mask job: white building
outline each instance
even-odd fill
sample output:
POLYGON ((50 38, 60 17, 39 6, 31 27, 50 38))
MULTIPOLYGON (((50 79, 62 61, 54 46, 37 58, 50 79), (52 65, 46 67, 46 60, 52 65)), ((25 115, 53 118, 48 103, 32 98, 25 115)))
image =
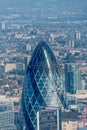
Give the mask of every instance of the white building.
POLYGON ((0 96, 0 130, 16 130, 16 128, 14 124, 14 111, 13 102, 5 97, 6 96, 0 96))
POLYGON ((6 25, 5 21, 2 21, 2 30, 5 30, 6 29, 6 25))
POLYGON ((80 40, 81 36, 79 31, 76 31, 75 34, 75 38, 78 40, 80 40))
POLYGON ((29 44, 26 45, 26 50, 29 51, 31 51, 31 45, 29 44))

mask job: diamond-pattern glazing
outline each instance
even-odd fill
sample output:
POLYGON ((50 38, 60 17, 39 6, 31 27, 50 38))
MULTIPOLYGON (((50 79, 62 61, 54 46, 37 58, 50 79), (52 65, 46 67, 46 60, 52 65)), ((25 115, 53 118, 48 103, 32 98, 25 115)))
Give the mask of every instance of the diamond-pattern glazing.
POLYGON ((59 88, 63 87, 60 81, 61 80, 61 76, 59 71, 59 67, 53 54, 51 50, 47 44, 43 42, 36 47, 36 48, 33 54, 27 69, 27 72, 25 78, 24 86, 22 96, 22 104, 24 117, 26 125, 27 130, 35 130, 37 129, 36 120, 37 122, 36 115, 36 114, 40 107, 49 106, 55 106, 57 107, 61 104, 58 104, 58 102, 61 103, 61 99, 59 94, 58 96, 57 88, 59 88))

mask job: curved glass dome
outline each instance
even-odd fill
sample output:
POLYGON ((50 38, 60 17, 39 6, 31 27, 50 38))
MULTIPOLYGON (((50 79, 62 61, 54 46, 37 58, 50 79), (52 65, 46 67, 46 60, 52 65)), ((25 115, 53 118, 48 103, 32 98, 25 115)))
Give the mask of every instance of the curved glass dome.
POLYGON ((61 105, 61 93, 62 87, 63 89, 61 77, 59 69, 60 69, 52 52, 48 45, 44 42, 39 43, 34 51, 28 66, 25 78, 23 91, 22 96, 22 101, 23 113, 27 129, 28 130, 36 130, 37 125, 36 122, 37 122, 36 117, 37 112, 40 107, 48 106, 57 107, 61 105))

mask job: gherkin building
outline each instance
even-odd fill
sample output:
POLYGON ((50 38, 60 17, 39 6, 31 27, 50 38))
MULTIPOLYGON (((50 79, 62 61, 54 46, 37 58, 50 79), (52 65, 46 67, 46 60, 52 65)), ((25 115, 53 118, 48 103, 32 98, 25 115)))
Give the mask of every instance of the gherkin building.
POLYGON ((36 120, 37 111, 38 111, 40 107, 48 107, 46 106, 53 107, 63 107, 64 105, 64 93, 62 80, 61 76, 60 69, 59 65, 58 65, 55 57, 47 43, 43 42, 40 42, 36 47, 32 55, 31 59, 27 68, 25 77, 24 84, 23 88, 21 105, 22 111, 23 116, 25 124, 25 129, 28 130, 37 130, 37 118, 36 120))

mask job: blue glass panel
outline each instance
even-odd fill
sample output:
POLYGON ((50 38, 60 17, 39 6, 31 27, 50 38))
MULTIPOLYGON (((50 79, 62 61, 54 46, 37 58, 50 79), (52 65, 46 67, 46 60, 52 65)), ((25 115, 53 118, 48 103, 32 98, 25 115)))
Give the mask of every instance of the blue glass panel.
POLYGON ((38 103, 35 103, 34 108, 34 109, 37 113, 39 107, 38 103))
POLYGON ((28 112, 30 113, 32 109, 32 106, 29 102, 28 107, 28 112))
POLYGON ((38 99, 38 101, 41 107, 42 105, 43 107, 43 103, 44 101, 41 95, 38 99))
POLYGON ((35 116, 36 116, 34 111, 32 110, 30 114, 30 116, 32 120, 33 122, 35 118, 35 116))
POLYGON ((42 80, 40 80, 38 84, 38 89, 39 87, 40 91, 42 90, 44 85, 42 80))
MULTIPOLYGON (((23 89, 22 99, 22 103, 23 113, 26 125, 27 128, 25 129, 32 130, 36 130, 36 114, 39 109, 40 106, 50 106, 54 105, 57 106, 60 104, 57 104, 57 95, 55 99, 54 96, 54 94, 52 90, 54 90, 56 85, 56 87, 59 86, 59 87, 61 86, 59 81, 61 80, 60 76, 60 68, 57 63, 55 58, 54 55, 49 47, 45 42, 42 42, 36 46, 36 48, 33 53, 27 69, 25 81, 23 89), (51 72, 51 76, 50 78, 50 74, 51 72), (54 100, 54 104, 52 103, 54 100)), ((58 95, 58 99, 60 100, 64 100, 63 95, 58 95)))
POLYGON ((35 80, 33 78, 32 86, 34 91, 37 87, 37 85, 35 80))
POLYGON ((34 105, 36 101, 35 96, 33 95, 32 99, 31 103, 32 101, 32 105, 34 105))
POLYGON ((37 99, 40 95, 40 93, 37 87, 34 92, 34 93, 37 99))

